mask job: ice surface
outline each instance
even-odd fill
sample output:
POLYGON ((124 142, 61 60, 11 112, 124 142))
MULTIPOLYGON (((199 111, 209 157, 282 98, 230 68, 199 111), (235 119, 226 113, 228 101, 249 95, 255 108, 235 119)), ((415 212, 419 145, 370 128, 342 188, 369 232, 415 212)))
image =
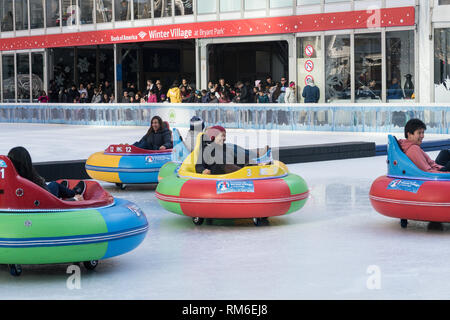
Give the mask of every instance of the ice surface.
MULTIPOLYGON (((251 220, 216 220, 210 225, 195 226, 190 219, 164 211, 158 204, 154 192, 155 186, 129 186, 124 192, 108 184, 103 184, 113 195, 135 202, 145 211, 150 224, 150 230, 142 245, 130 253, 101 262, 95 271, 90 272, 82 267, 81 290, 69 290, 66 286, 68 265, 23 266, 23 275, 17 278, 11 277, 5 265, 0 267, 0 299, 447 299, 450 286, 445 280, 450 274, 450 258, 446 253, 450 227, 446 224, 443 231, 429 230, 426 222, 411 222, 406 230, 401 229, 398 221, 378 214, 371 207, 368 194, 372 180, 386 172, 386 156, 369 158, 297 164, 288 166, 291 171, 304 177, 310 187, 311 197, 303 209, 289 216, 271 218, 269 226, 255 227, 251 220), (369 290, 366 284, 370 275, 366 271, 375 264, 381 271, 381 290, 369 290)), ((2 125, 0 153, 6 153, 14 144, 24 144, 31 149, 33 158, 38 161, 49 161, 53 155, 61 159, 85 158, 89 153, 110 143, 137 140, 142 133, 142 128, 109 128, 26 125, 2 125)), ((338 135, 308 133, 287 135, 283 143, 290 144, 300 137, 306 138, 300 142, 327 143, 333 141, 385 141, 386 135, 338 135)), ((436 158, 437 152, 431 152, 431 156, 436 158)))

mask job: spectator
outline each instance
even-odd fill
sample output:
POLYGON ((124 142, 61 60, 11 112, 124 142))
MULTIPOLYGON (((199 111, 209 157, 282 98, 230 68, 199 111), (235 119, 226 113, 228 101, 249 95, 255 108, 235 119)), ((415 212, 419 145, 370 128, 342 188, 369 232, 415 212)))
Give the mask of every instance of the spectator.
POLYGON ((94 92, 94 88, 92 83, 88 83, 86 90, 87 90, 87 98, 89 104, 92 100, 92 99, 94 92))
POLYGON ((286 88, 285 101, 285 103, 290 103, 288 104, 297 103, 296 92, 296 86, 294 81, 291 81, 289 87, 290 88, 286 88))
POLYGON ((403 91, 401 87, 397 78, 395 77, 393 78, 392 79, 391 84, 387 91, 387 99, 403 99, 404 97, 403 91))
POLYGON ((237 84, 237 86, 240 91, 239 103, 250 103, 251 101, 251 96, 248 90, 248 87, 245 85, 240 81, 237 84))
POLYGON ((56 81, 52 80, 51 79, 50 83, 48 95, 49 95, 49 102, 51 103, 55 103, 59 101, 58 96, 58 87, 56 83, 56 81))
POLYGON ((102 97, 101 93, 100 93, 98 88, 94 88, 94 92, 91 102, 94 103, 101 103, 102 101, 102 97))
POLYGON ((220 96, 219 100, 218 98, 219 103, 230 103, 230 100, 227 93, 225 92, 221 92, 219 94, 220 96))
POLYGON ((74 83, 71 88, 68 92, 68 100, 71 104, 72 103, 78 100, 80 96, 80 94, 75 85, 74 83))
POLYGON ((156 82, 156 87, 155 91, 157 98, 157 102, 165 102, 166 98, 166 95, 163 93, 165 92, 161 83, 158 79, 156 82))
POLYGON ((271 88, 271 93, 270 97, 271 103, 277 103, 278 101, 278 99, 281 94, 281 85, 278 81, 275 86, 271 88))
POLYGON ((69 102, 68 91, 68 90, 62 87, 61 86, 58 96, 58 101, 61 103, 67 103, 69 102))
POLYGON ((155 87, 151 89, 150 90, 150 91, 148 95, 147 102, 150 103, 157 103, 158 101, 158 99, 156 91, 156 87, 155 87))
POLYGON ((130 103, 130 99, 128 95, 128 92, 126 91, 123 92, 123 96, 121 102, 122 103, 130 103))
POLYGON ((170 103, 181 103, 182 101, 181 92, 179 88, 179 84, 178 81, 175 81, 172 86, 167 93, 167 97, 168 97, 170 103))
POLYGON ((87 99, 88 101, 87 96, 87 92, 82 92, 79 100, 79 103, 86 103, 88 102, 87 99))
POLYGON ((201 91, 201 103, 209 103, 209 95, 207 91, 207 89, 206 91, 205 89, 201 91))
POLYGON ((259 90, 257 96, 257 103, 269 103, 270 101, 268 96, 267 93, 262 90, 259 90))
POLYGON ((101 102, 104 103, 109 103, 109 99, 110 100, 107 94, 105 93, 104 92, 102 98, 101 102))
POLYGON ((114 94, 111 94, 109 97, 109 103, 116 103, 114 94))
POLYGON ((80 96, 83 94, 81 93, 85 93, 85 97, 87 97, 88 93, 86 89, 85 89, 83 84, 82 83, 79 85, 79 89, 78 91, 80 96))
POLYGON ((304 87, 302 95, 305 103, 318 103, 318 102, 320 98, 320 91, 318 87, 314 85, 314 80, 310 78, 308 78, 307 83, 308 84, 304 87))
POLYGON ((38 101, 40 103, 47 103, 49 102, 49 98, 46 93, 45 91, 41 91, 41 95, 39 96, 38 101))
POLYGON ((108 95, 109 98, 112 94, 113 96, 114 91, 113 87, 110 85, 109 81, 106 80, 105 83, 104 88, 103 86, 102 91, 108 95))
POLYGON ((209 103, 217 103, 215 104, 219 103, 219 101, 215 94, 216 93, 209 93, 209 103))

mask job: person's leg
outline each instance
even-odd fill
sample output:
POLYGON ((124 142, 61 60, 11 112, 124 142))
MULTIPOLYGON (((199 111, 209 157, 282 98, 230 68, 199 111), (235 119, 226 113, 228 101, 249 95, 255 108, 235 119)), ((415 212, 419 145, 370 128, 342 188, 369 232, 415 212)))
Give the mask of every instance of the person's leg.
POLYGON ((444 166, 448 165, 447 164, 450 160, 450 150, 446 149, 447 150, 441 150, 435 161, 438 164, 444 166))
POLYGON ((58 183, 54 182, 51 182, 47 184, 47 188, 50 193, 54 195, 54 196, 59 198, 59 188, 58 183))
POLYGON ((445 167, 440 170, 441 171, 446 172, 450 172, 450 150, 446 149, 448 150, 443 150, 441 151, 436 159, 436 163, 445 167))
POLYGON ((61 198, 72 198, 75 196, 76 192, 62 185, 55 182, 57 184, 58 188, 58 197, 61 198))

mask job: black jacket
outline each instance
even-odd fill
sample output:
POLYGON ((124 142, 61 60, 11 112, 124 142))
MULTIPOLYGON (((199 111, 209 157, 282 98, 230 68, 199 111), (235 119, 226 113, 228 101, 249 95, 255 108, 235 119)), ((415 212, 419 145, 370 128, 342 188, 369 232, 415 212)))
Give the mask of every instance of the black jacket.
POLYGON ((133 145, 139 148, 150 150, 159 150, 161 146, 165 146, 167 150, 168 149, 172 149, 173 145, 172 140, 172 134, 170 130, 166 128, 164 128, 157 131, 156 133, 152 132, 150 134, 146 134, 139 142, 135 142, 133 145))

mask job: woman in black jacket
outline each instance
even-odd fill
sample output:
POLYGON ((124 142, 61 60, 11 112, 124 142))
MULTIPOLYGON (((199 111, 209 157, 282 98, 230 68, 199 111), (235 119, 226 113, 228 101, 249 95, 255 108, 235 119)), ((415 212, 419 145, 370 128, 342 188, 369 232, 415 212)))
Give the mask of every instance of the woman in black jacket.
POLYGON ((139 142, 135 142, 133 145, 139 148, 150 150, 161 150, 172 149, 173 145, 172 140, 172 134, 170 130, 164 125, 162 119, 158 116, 154 116, 151 121, 151 126, 146 134, 139 142))

